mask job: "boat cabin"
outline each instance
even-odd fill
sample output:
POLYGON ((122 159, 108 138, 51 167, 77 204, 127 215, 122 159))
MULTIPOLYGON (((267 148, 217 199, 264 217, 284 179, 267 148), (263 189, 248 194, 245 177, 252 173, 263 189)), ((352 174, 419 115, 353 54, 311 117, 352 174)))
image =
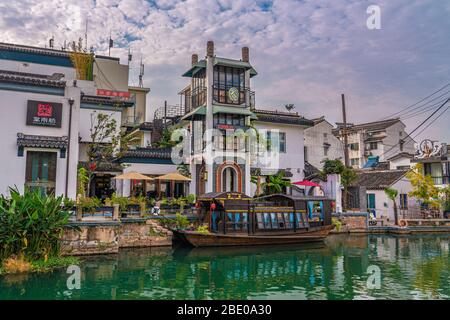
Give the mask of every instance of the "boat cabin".
POLYGON ((274 235, 287 234, 306 231, 311 228, 331 225, 332 204, 333 200, 324 197, 310 196, 293 196, 281 194, 270 195, 253 199, 244 194, 235 192, 222 192, 218 193, 208 193, 199 197, 197 206, 198 210, 199 220, 203 223, 208 223, 209 231, 213 233, 224 234, 274 235))

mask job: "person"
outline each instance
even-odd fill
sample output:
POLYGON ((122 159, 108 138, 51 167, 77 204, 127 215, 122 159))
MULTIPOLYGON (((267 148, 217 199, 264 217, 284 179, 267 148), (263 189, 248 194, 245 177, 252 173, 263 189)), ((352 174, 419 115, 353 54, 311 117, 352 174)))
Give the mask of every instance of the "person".
POLYGON ((159 199, 155 204, 156 205, 152 208, 151 212, 154 216, 158 216, 160 212, 160 208, 161 202, 159 199))

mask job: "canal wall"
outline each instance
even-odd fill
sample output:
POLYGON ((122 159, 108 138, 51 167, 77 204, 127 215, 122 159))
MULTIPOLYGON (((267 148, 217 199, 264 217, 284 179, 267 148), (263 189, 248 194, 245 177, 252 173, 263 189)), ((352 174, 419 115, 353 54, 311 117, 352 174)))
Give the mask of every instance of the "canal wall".
POLYGON ((334 214, 331 216, 341 222, 340 230, 336 230, 336 227, 331 233, 368 233, 368 213, 360 212, 356 213, 344 213, 334 214))
POLYGON ((123 218, 119 221, 91 221, 71 222, 66 229, 62 237, 62 251, 63 255, 81 255, 104 254, 118 253, 120 248, 167 246, 172 246, 172 232, 162 227, 149 219, 131 218, 123 218))

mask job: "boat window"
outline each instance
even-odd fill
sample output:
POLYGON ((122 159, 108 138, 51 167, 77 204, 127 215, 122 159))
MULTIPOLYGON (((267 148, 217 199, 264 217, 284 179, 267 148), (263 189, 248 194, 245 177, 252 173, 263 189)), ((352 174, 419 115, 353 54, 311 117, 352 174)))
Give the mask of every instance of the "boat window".
POLYGON ((309 220, 314 221, 322 221, 323 219, 323 201, 308 201, 307 205, 308 211, 309 220))
POLYGON ((290 219, 290 217, 291 213, 288 213, 286 212, 282 214, 284 215, 285 227, 287 229, 291 229, 292 227, 292 223, 290 219))
POLYGON ((294 213, 289 213, 289 220, 290 228, 293 228, 294 226, 294 213))
POLYGON ((242 228, 244 229, 248 229, 248 213, 242 213, 242 228))
POLYGON ((277 212, 278 226, 281 229, 285 229, 286 227, 284 220, 283 213, 279 212, 278 214, 277 212))
POLYGON ((265 229, 269 229, 271 228, 270 221, 269 213, 264 213, 264 227, 265 229))
POLYGON ((296 215, 296 225, 298 228, 303 227, 303 223, 301 213, 297 212, 296 215))
POLYGON ((237 214, 234 214, 235 220, 234 226, 234 230, 241 230, 242 228, 242 223, 240 223, 240 218, 241 218, 239 213, 235 213, 237 214))
POLYGON ((257 213, 256 214, 258 225, 258 229, 264 229, 264 225, 262 213, 259 212, 257 213))
POLYGON ((278 225, 277 220, 276 213, 271 213, 270 216, 271 216, 272 228, 274 229, 278 229, 278 225))

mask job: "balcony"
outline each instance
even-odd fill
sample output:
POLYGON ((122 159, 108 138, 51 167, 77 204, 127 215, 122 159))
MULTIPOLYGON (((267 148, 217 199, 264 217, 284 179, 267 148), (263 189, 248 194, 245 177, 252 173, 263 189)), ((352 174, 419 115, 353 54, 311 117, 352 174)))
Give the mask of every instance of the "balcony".
POLYGON ((139 114, 139 116, 122 116, 122 126, 129 127, 134 127, 138 125, 142 122, 142 118, 139 114))

